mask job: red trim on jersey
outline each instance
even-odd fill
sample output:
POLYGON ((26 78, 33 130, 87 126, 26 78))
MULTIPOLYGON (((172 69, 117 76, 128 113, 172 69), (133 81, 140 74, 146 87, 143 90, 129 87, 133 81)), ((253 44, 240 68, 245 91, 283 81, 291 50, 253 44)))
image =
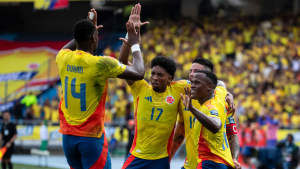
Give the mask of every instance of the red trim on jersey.
POLYGON ((212 153, 206 140, 204 139, 203 134, 203 125, 201 128, 201 131, 199 139, 198 146, 197 150, 199 155, 198 158, 202 160, 200 161, 207 160, 213 161, 217 163, 222 163, 228 166, 232 166, 229 163, 222 158, 217 155, 212 153))
POLYGON ((108 149, 108 144, 107 139, 105 133, 104 135, 104 141, 103 148, 101 154, 98 159, 90 168, 91 169, 103 169, 105 166, 107 161, 108 149))
POLYGON ((237 134, 237 130, 236 125, 237 124, 234 123, 226 125, 226 133, 227 137, 228 135, 232 135, 237 134))
POLYGON ((59 131, 61 134, 78 136, 87 137, 95 137, 100 138, 102 135, 102 133, 105 133, 104 125, 105 113, 105 105, 107 93, 107 83, 108 85, 107 81, 102 95, 99 103, 95 111, 86 121, 79 125, 72 125, 67 122, 64 116, 64 114, 61 108, 61 103, 65 101, 64 100, 63 96, 59 104, 59 111, 60 127, 59 131))
POLYGON ((130 155, 125 162, 122 167, 122 169, 126 169, 131 163, 135 158, 135 156, 131 155, 130 155))
POLYGON ((130 148, 130 152, 132 152, 136 146, 137 132, 137 115, 139 100, 139 96, 137 99, 137 103, 136 106, 137 104, 134 117, 135 127, 135 133, 134 138, 131 149, 130 148))
POLYGON ((197 168, 198 169, 202 169, 202 161, 198 163, 197 168))
POLYGON ((173 129, 168 141, 167 150, 169 157, 171 153, 171 149, 173 138, 174 133, 175 125, 174 125, 173 129))
POLYGON ((70 169, 74 169, 76 168, 72 168, 70 165, 70 169))

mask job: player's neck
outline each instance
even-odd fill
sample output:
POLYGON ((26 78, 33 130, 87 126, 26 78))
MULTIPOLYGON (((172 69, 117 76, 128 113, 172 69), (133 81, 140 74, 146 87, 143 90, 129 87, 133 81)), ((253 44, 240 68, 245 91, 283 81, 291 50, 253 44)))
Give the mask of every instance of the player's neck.
POLYGON ((80 50, 88 53, 93 54, 93 50, 94 52, 93 47, 93 46, 89 44, 77 44, 76 50, 80 50))
POLYGON ((207 101, 211 99, 215 96, 213 92, 212 93, 207 95, 206 97, 202 98, 201 97, 198 101, 200 104, 201 105, 205 103, 207 101))

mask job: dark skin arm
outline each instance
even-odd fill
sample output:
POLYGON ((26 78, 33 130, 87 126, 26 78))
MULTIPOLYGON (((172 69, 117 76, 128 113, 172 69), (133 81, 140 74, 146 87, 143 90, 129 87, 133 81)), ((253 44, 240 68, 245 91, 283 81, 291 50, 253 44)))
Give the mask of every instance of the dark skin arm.
POLYGON ((174 155, 183 142, 185 137, 184 122, 178 122, 176 127, 171 148, 171 152, 170 159, 172 159, 174 155))
MULTIPOLYGON (((131 14, 129 18, 129 21, 132 21, 134 25, 135 29, 136 29, 140 26, 142 26, 149 23, 150 22, 147 22, 141 23, 140 18, 141 9, 141 5, 140 4, 136 4, 135 7, 132 8, 131 14)), ((126 65, 132 66, 130 65, 132 65, 128 60, 128 58, 131 50, 130 46, 131 47, 128 43, 124 38, 120 38, 123 42, 119 56, 119 61, 126 65)), ((128 80, 126 80, 129 86, 133 85, 135 81, 126 79, 128 80)), ((139 37, 139 45, 141 42, 141 37, 139 37)))
POLYGON ((215 134, 216 133, 221 129, 222 123, 220 119, 216 117, 212 117, 208 116, 202 112, 196 109, 192 104, 191 100, 191 95, 190 88, 188 87, 183 89, 185 90, 185 98, 181 93, 181 97, 182 99, 184 104, 197 119, 202 125, 210 131, 215 134))
MULTIPOLYGON (((144 64, 142 56, 141 51, 136 51, 134 52, 133 53, 133 62, 132 66, 126 66, 126 68, 124 72, 117 77, 119 78, 133 80, 140 80, 144 78, 145 71, 144 68, 144 64)), ((126 24, 127 29, 128 33, 128 40, 121 38, 122 41, 130 46, 132 46, 136 44, 139 44, 140 34, 140 27, 138 27, 138 31, 136 33, 135 30, 133 22, 129 21, 126 24)))
POLYGON ((238 136, 235 134, 227 136, 230 147, 231 153, 233 159, 238 160, 239 152, 240 144, 239 146, 238 136))

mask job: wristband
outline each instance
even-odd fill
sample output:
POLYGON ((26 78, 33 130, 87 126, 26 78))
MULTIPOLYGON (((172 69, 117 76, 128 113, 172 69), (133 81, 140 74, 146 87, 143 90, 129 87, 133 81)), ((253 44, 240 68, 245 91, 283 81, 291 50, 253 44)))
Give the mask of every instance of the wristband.
POLYGON ((140 48, 139 44, 136 44, 131 47, 132 53, 136 51, 141 51, 140 48))
POLYGON ((128 33, 126 33, 125 39, 128 40, 128 33))

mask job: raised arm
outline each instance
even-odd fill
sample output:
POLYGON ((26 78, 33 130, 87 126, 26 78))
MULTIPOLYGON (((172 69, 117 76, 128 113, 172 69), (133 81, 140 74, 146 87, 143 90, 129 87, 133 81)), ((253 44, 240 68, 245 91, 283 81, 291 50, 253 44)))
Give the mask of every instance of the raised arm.
POLYGON ((130 46, 133 54, 133 62, 132 66, 127 66, 124 72, 117 77, 119 78, 133 80, 140 80, 144 78, 145 71, 144 70, 144 64, 139 44, 140 44, 139 38, 140 40, 140 27, 138 27, 137 33, 135 30, 134 25, 132 21, 128 21, 126 24, 128 35, 128 40, 124 39, 125 38, 121 38, 119 39, 130 46))
MULTIPOLYGON (((136 30, 138 28, 138 26, 142 26, 149 23, 150 22, 145 22, 141 23, 140 18, 141 9, 141 5, 140 4, 136 4, 135 7, 132 8, 131 13, 129 19, 129 21, 132 21, 136 30)), ((132 66, 130 65, 132 65, 128 60, 128 59, 130 52, 130 45, 122 40, 124 39, 122 38, 119 39, 123 41, 123 42, 119 56, 119 61, 126 65, 132 66)), ((134 81, 130 80, 126 80, 129 85, 133 85, 134 83, 134 81)), ((141 36, 139 39, 139 40, 141 44, 141 36)), ((126 36, 127 38, 128 34, 128 32, 126 36)), ((127 39, 126 37, 125 39, 127 39)))
POLYGON ((197 119, 202 125, 210 131, 215 134, 216 133, 221 129, 222 123, 220 119, 216 117, 211 117, 198 110, 192 105, 191 98, 191 93, 189 87, 185 88, 185 98, 181 93, 181 97, 182 99, 184 104, 197 119))

